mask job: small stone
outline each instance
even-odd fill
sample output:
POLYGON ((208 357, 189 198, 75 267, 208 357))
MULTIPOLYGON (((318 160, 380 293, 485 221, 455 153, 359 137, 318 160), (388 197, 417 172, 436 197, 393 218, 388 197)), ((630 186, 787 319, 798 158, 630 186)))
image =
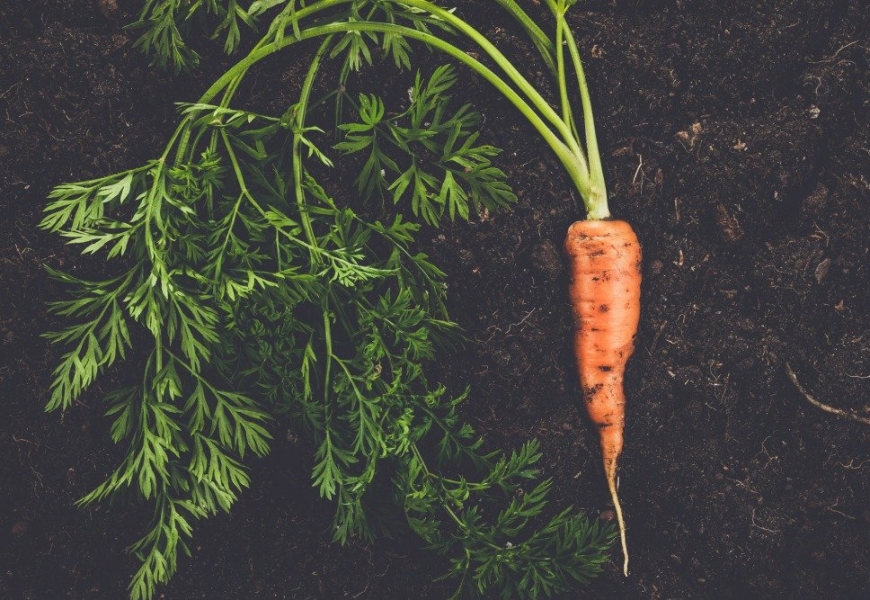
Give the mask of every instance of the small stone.
POLYGON ((655 276, 661 273, 664 267, 664 263, 658 259, 654 259, 650 264, 649 268, 651 275, 655 276))

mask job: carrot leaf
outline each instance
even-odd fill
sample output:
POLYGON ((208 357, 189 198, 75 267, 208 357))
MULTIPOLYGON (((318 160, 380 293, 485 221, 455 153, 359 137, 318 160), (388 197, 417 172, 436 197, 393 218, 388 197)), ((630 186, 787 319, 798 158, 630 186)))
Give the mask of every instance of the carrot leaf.
POLYGON ((456 83, 455 70, 447 65, 437 68, 427 80, 418 72, 409 93, 410 102, 408 108, 388 118, 384 101, 373 95, 361 94, 357 102, 358 121, 341 125, 346 137, 335 147, 346 154, 369 153, 356 180, 357 190, 368 200, 383 201, 388 198, 396 204, 410 203, 412 215, 421 217, 430 225, 437 226, 445 215, 451 220, 458 218, 467 220, 473 211, 492 210, 509 206, 517 200, 507 181, 506 174, 490 162, 502 151, 491 145, 479 143, 481 117, 466 104, 452 110, 449 92, 456 83))

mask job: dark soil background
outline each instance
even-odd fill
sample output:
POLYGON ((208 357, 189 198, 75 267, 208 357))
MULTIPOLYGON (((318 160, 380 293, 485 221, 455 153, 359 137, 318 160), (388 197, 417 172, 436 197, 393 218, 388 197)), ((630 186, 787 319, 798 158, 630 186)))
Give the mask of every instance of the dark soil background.
MULTIPOLYGON (((623 579, 617 548, 602 578, 573 594, 604 598, 870 598, 870 427, 826 413, 811 405, 786 376, 786 362, 816 399, 868 418, 870 405, 870 10, 863 0, 715 1, 582 1, 571 17, 586 60, 615 216, 632 221, 644 246, 644 304, 638 346, 627 376, 629 415, 620 481, 632 555, 632 575, 623 579)), ((147 507, 75 508, 73 503, 102 479, 118 461, 100 405, 112 382, 107 377, 66 414, 44 414, 48 384, 59 355, 39 335, 57 325, 44 306, 63 292, 47 279, 43 266, 98 272, 99 264, 88 263, 36 228, 47 193, 57 184, 104 175, 155 157, 176 122, 174 101, 194 99, 229 62, 207 43, 201 70, 176 78, 149 68, 124 29, 138 3, 82 0, 0 0, 0 464, 0 595, 4 598, 121 598, 137 562, 122 551, 140 535, 149 515, 147 507)), ((500 160, 521 200, 514 210, 447 227, 434 235, 428 250, 448 273, 452 315, 465 328, 470 342, 443 360, 443 379, 454 387, 473 386, 465 414, 493 447, 514 448, 532 436, 543 440, 545 474, 555 479, 553 509, 575 504, 597 518, 610 512, 596 438, 583 416, 570 351, 570 321, 559 247, 568 224, 582 214, 558 165, 514 111, 463 70, 462 93, 486 115, 485 137, 506 149, 500 160)), ((310 449, 278 432, 271 457, 253 464, 253 484, 232 513, 197 524, 192 559, 183 558, 165 598, 444 598, 451 584, 431 582, 445 567, 412 538, 330 544, 331 507, 310 488, 310 449)), ((277 87, 292 95, 303 54, 290 53, 258 73, 250 99, 263 101, 277 87)), ((513 43, 515 29, 482 1, 462 1, 459 9, 501 46, 513 43)), ((393 82, 396 73, 384 67, 367 73, 368 81, 393 82)), ((420 52, 424 67, 437 58, 420 52)))

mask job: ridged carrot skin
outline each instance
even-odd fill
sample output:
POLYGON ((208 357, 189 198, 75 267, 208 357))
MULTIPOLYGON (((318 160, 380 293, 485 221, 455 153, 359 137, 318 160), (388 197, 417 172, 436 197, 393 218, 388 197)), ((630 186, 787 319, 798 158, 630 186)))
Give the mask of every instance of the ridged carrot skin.
POLYGON ((623 384, 626 363, 633 352, 640 314, 641 262, 641 246, 634 231, 627 222, 616 220, 588 220, 575 222, 569 229, 564 248, 569 262, 569 295, 575 322, 575 352, 579 377, 588 415, 599 431, 604 470, 618 519, 624 556, 624 573, 628 575, 628 556, 623 516, 617 493, 617 462, 622 451, 625 419, 625 398, 623 384))

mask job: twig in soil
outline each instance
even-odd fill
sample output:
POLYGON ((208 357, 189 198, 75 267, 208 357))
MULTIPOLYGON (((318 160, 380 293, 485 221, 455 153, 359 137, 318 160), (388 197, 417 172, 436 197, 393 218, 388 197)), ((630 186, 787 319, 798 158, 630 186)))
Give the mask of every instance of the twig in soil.
POLYGON ((668 322, 667 320, 664 320, 657 331, 651 344, 647 351, 650 356, 652 356, 655 349, 657 345, 659 339, 668 322))
POLYGON ((753 508, 751 517, 752 525, 756 527, 761 530, 765 531, 769 533, 776 534, 780 533, 780 530, 776 530, 768 528, 758 524, 755 518, 756 508, 753 508))
POLYGON ((810 394, 799 382, 796 375, 788 363, 785 366, 787 375, 797 389, 809 403, 822 410, 838 416, 854 420, 870 426, 870 419, 830 406, 819 401, 810 394))
POLYGON ((858 41, 857 39, 842 46, 832 55, 824 58, 818 61, 808 61, 809 64, 820 64, 830 62, 837 58, 840 53, 844 50, 856 44, 858 41))
POLYGON ((639 163, 633 177, 632 182, 632 188, 635 185, 639 174, 641 175, 641 185, 643 185, 643 174, 642 170, 643 164, 643 160, 642 155, 638 154, 639 163))
POLYGON ((845 513, 834 508, 839 505, 839 500, 838 498, 834 504, 826 507, 826 511, 827 510, 833 513, 838 514, 848 519, 852 520, 856 520, 856 517, 845 513))
POLYGON ((509 325, 506 331, 505 330, 505 335, 507 335, 511 330, 514 326, 518 326, 523 324, 532 314, 537 309, 533 308, 530 312, 518 322, 509 324, 509 325))

